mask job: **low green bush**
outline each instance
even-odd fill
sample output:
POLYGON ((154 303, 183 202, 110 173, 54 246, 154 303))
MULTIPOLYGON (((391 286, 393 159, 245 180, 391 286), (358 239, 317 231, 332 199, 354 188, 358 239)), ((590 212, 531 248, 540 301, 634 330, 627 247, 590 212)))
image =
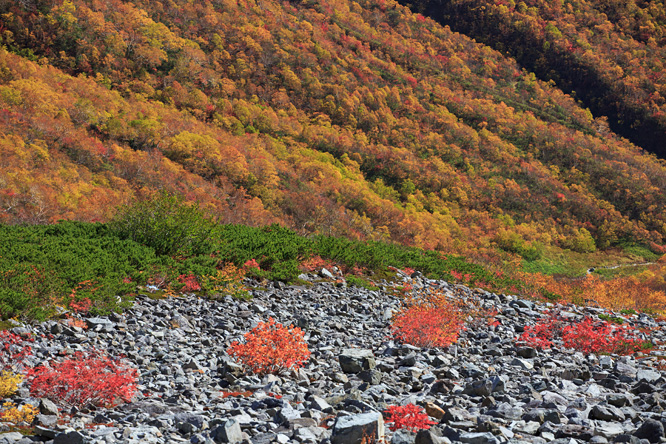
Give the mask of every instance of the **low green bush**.
POLYGON ((109 225, 110 229, 120 238, 129 239, 153 249, 157 255, 196 255, 210 253, 214 246, 215 233, 218 227, 213 218, 206 216, 197 204, 188 204, 183 197, 166 192, 162 192, 155 197, 140 201, 121 207, 116 216, 109 225))
POLYGON ((108 224, 73 222, 66 222, 45 226, 0 226, 0 316, 4 319, 16 316, 34 319, 44 319, 53 314, 58 305, 72 309, 102 313, 122 309, 139 286, 153 284, 170 295, 188 286, 194 288, 201 286, 200 294, 226 287, 219 282, 230 280, 219 273, 233 266, 241 272, 233 283, 241 289, 243 273, 262 279, 294 282, 301 272, 299 268, 304 260, 318 256, 343 268, 350 284, 376 290, 365 278, 349 275, 350 270, 365 270, 370 275, 387 278, 394 274, 388 267, 416 269, 431 278, 463 281, 467 284, 499 289, 520 284, 459 257, 381 242, 362 242, 324 236, 307 238, 277 224, 259 228, 237 225, 219 225, 195 205, 187 204, 179 197, 164 193, 154 198, 121 208, 116 218, 108 224), (248 269, 245 265, 249 260, 257 265, 248 269))

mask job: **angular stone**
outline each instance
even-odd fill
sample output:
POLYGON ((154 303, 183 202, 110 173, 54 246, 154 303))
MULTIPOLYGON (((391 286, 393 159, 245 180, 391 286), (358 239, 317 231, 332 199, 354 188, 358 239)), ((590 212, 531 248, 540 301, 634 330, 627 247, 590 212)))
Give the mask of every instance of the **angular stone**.
POLYGON ((8 433, 4 433, 0 434, 0 440, 2 440, 5 442, 9 443, 18 441, 24 438, 25 436, 18 432, 10 432, 8 433))
POLYGON ((370 370, 376 367, 374 356, 371 350, 361 349, 346 349, 339 355, 339 362, 344 373, 359 373, 365 370, 370 370))
POLYGON ((60 433, 53 439, 53 444, 82 444, 85 442, 84 437, 82 434, 76 431, 71 431, 66 433, 60 433))
POLYGON ((394 432, 391 438, 390 444, 415 444, 416 437, 416 433, 403 429, 401 429, 394 432))
POLYGON ((35 419, 37 423, 47 428, 54 427, 57 425, 58 417, 54 415, 50 415, 38 414, 35 419))
POLYGON ((551 402, 555 404, 562 405, 564 406, 568 404, 568 401, 562 396, 556 393, 548 391, 544 391, 541 395, 542 395, 543 400, 546 404, 551 402))
POLYGON ((636 431, 633 435, 641 439, 646 439, 652 443, 656 443, 660 442, 662 437, 664 437, 664 427, 662 423, 653 419, 647 419, 636 431))
POLYGON ((630 402, 627 396, 628 395, 615 393, 613 394, 609 394, 606 396, 606 400, 609 404, 614 406, 617 407, 623 407, 629 404, 630 404, 630 402))
POLYGON ((580 425, 571 424, 567 424, 560 427, 555 433, 555 438, 574 438, 585 441, 589 441, 594 435, 592 428, 580 425))
POLYGON ((330 413, 333 411, 333 407, 324 399, 317 396, 313 396, 310 401, 310 408, 321 411, 325 413, 330 413))
POLYGON ((443 442, 442 436, 440 430, 435 428, 430 429, 426 430, 425 429, 419 430, 415 437, 414 444, 439 444, 443 442))
POLYGON ((514 358, 511 362, 510 365, 519 367, 525 370, 532 370, 534 367, 533 363, 525 359, 518 358, 514 358))
POLYGON ((622 376, 633 380, 636 376, 637 372, 636 368, 630 365, 620 361, 615 364, 615 372, 622 376))
POLYGON ((469 444, 500 444, 500 440, 491 433, 489 432, 466 432, 460 434, 459 441, 469 444))
POLYGON ((624 429, 620 424, 611 422, 598 421, 595 428, 595 433, 609 439, 619 435, 625 433, 624 429))
POLYGON ((381 383, 382 377, 382 373, 378 371, 374 370, 364 370, 358 374, 359 379, 372 385, 377 385, 381 383))
POLYGON ((55 403, 50 400, 46 398, 41 398, 40 400, 39 407, 40 413, 44 415, 56 416, 57 418, 59 415, 59 410, 55 403))
POLYGON ((366 413, 358 414, 347 416, 338 416, 333 426, 331 440, 332 444, 361 444, 363 440, 380 441, 384 439, 384 423, 382 415, 378 412, 370 412, 366 413))
POLYGON ((504 391, 504 383, 499 377, 495 376, 493 377, 480 380, 473 381, 466 385, 464 393, 476 396, 490 396, 492 393, 504 391))
POLYGON ((218 426, 211 434, 212 439, 217 443, 235 443, 243 441, 243 437, 239 422, 234 419, 228 419, 218 426))
POLYGON ((657 371, 649 369, 639 369, 636 375, 636 379, 640 381, 645 381, 649 383, 656 383, 661 377, 661 373, 657 371))
POLYGON ((445 413, 445 411, 441 408, 433 403, 427 402, 425 405, 425 410, 428 415, 429 416, 434 418, 438 420, 440 420, 444 417, 445 413))
POLYGON ((621 422, 625 420, 625 415, 617 407, 611 406, 595 405, 590 412, 590 418, 605 421, 617 421, 621 422))
POLYGON ((516 354, 521 357, 524 358, 533 358, 537 356, 537 351, 535 348, 529 347, 521 347, 516 350, 516 354))
POLYGON ((295 430, 294 435, 300 442, 320 442, 321 438, 327 432, 324 428, 313 426, 308 427, 302 427, 295 430))

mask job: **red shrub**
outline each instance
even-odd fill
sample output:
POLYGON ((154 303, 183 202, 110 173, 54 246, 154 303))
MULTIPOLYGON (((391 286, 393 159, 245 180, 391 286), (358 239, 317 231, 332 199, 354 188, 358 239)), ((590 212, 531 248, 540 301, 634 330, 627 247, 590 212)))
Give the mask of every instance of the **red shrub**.
POLYGON ((245 343, 233 342, 227 352, 254 373, 264 374, 273 373, 292 368, 298 368, 309 359, 310 354, 307 344, 303 338, 304 334, 301 329, 293 326, 285 327, 281 324, 276 322, 273 318, 269 318, 268 322, 261 322, 252 330, 244 335, 245 343))
POLYGON ((535 325, 526 327, 524 333, 516 340, 520 344, 543 349, 553 347, 553 340, 561 338, 564 346, 586 353, 607 353, 630 354, 650 347, 650 343, 638 338, 635 333, 626 327, 615 325, 606 321, 596 321, 589 317, 580 322, 568 324, 551 313, 550 318, 535 325))
POLYGON ((562 338, 565 346, 586 353, 606 353, 629 354, 648 348, 650 344, 637 338, 635 334, 624 327, 616 326, 606 321, 600 321, 596 322, 591 318, 587 317, 581 322, 567 326, 563 329, 562 338))
POLYGON ((255 269, 260 270, 260 266, 256 259, 250 259, 246 261, 243 266, 246 269, 255 269))
POLYGON ((438 424, 430 419, 429 418, 422 408, 410 403, 404 406, 389 406, 385 412, 386 422, 393 424, 389 426, 390 431, 395 431, 399 429, 407 429, 414 432, 423 429, 429 429, 431 425, 438 424))
POLYGON ((547 320, 538 322, 535 326, 526 326, 523 332, 517 340, 519 344, 535 348, 544 349, 552 347, 553 343, 553 339, 560 336, 563 328, 563 321, 555 314, 552 312, 547 320))
POLYGON ((192 274, 187 275, 183 274, 178 277, 178 282, 185 285, 184 286, 181 291, 185 292, 200 291, 202 288, 198 281, 196 276, 192 274))
POLYGON ((399 340, 420 347, 446 347, 456 342, 460 332, 464 325, 463 314, 457 307, 445 301, 433 298, 421 301, 412 301, 408 303, 394 316, 391 327, 394 337, 399 340))
POLYGON ((67 406, 81 406, 91 403, 95 405, 114 405, 119 399, 129 403, 136 390, 136 383, 137 371, 116 360, 97 352, 76 352, 72 359, 67 359, 61 362, 53 362, 29 370, 28 375, 31 395, 38 398, 47 398, 59 404, 67 406))
POLYGON ((26 343, 35 341, 31 336, 25 338, 6 330, 4 330, 0 332, 0 372, 12 370, 23 370, 24 366, 24 360, 32 354, 32 347, 26 343))

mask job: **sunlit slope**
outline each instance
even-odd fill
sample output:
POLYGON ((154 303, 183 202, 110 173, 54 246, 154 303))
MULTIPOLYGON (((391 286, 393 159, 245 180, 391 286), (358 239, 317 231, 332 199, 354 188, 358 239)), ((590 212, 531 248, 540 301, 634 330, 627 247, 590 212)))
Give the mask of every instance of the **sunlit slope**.
POLYGON ((502 54, 391 2, 194 2, 57 1, 31 9, 14 2, 0 2, 5 50, 0 53, 0 159, 0 200, 3 222, 47 222, 59 219, 106 220, 117 203, 164 187, 201 201, 226 221, 256 224, 277 221, 303 232, 332 234, 364 239, 383 239, 475 255, 502 250, 537 258, 548 245, 584 252, 628 242, 645 244, 660 252, 666 232, 665 164, 613 134, 604 123, 555 87, 539 81, 502 54))

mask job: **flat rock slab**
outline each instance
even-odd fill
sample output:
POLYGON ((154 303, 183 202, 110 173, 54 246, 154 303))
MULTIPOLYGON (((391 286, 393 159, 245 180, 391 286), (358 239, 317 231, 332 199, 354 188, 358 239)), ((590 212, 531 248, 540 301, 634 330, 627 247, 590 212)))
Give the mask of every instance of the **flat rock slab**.
POLYGON ((369 412, 360 414, 345 416, 341 416, 337 418, 333 427, 331 440, 332 444, 360 444, 364 442, 374 442, 383 440, 384 436, 384 423, 382 415, 378 412, 369 412))
POLYGON ((371 350, 363 349, 346 349, 339 355, 339 362, 344 373, 359 373, 365 370, 370 370, 376 368, 376 362, 373 354, 371 350))

